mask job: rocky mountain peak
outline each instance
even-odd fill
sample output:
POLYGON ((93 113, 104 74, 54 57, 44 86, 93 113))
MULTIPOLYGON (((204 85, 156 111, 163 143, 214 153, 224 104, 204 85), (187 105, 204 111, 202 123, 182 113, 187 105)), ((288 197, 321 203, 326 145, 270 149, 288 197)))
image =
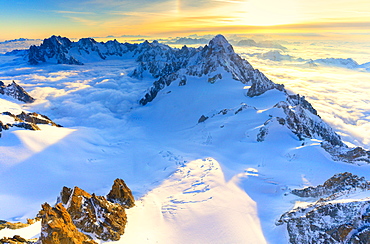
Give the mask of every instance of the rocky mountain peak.
POLYGON ((44 39, 43 43, 39 47, 35 46, 31 46, 28 52, 28 60, 29 64, 34 65, 43 62, 51 61, 55 62, 59 64, 72 64, 81 65, 83 64, 74 57, 69 54, 69 51, 73 43, 68 38, 59 36, 51 36, 50 38, 44 39))
POLYGON ((93 45, 97 43, 93 38, 81 38, 78 42, 83 45, 89 46, 87 45, 93 45))
POLYGON ((41 46, 48 47, 52 49, 59 48, 68 48, 71 44, 72 43, 69 39, 65 37, 57 36, 54 35, 49 38, 44 39, 43 44, 42 42, 41 46))
MULTIPOLYGON (((225 37, 221 35, 217 35, 208 44, 202 48, 192 48, 184 47, 181 49, 173 49, 167 46, 155 52, 151 49, 138 56, 139 67, 133 72, 133 76, 140 78, 145 71, 149 71, 154 77, 158 79, 140 101, 141 104, 144 105, 151 101, 157 96, 158 92, 176 80, 183 85, 184 76, 205 77, 208 82, 212 84, 223 79, 222 73, 230 73, 233 79, 252 86, 247 96, 257 96, 262 94, 268 90, 275 89, 284 90, 282 85, 275 84, 260 72, 254 69, 247 60, 243 59, 235 53, 231 44, 227 41, 225 37)), ((145 45, 152 45, 148 43, 145 45)))
POLYGON ((130 208, 134 206, 135 205, 134 203, 135 201, 131 191, 122 179, 116 179, 113 185, 111 190, 107 196, 107 200, 112 202, 114 203, 118 203, 122 205, 126 208, 130 208))
POLYGON ((223 35, 219 34, 214 37, 214 38, 210 40, 208 47, 213 51, 219 52, 230 53, 234 53, 234 50, 232 46, 226 39, 223 35))
MULTIPOLYGON (((125 209, 134 206, 134 200, 131 191, 122 179, 116 179, 107 198, 103 196, 96 196, 95 194, 91 194, 78 187, 70 188, 64 186, 58 198, 56 206, 52 208, 48 205, 43 206, 43 210, 39 213, 39 217, 43 219, 42 224, 43 228, 50 230, 46 232, 44 239, 51 238, 54 227, 49 224, 49 211, 53 214, 57 213, 58 222, 64 222, 74 226, 74 227, 69 227, 72 233, 74 228, 83 233, 90 239, 99 239, 105 241, 111 240, 118 241, 124 232, 125 227, 127 220, 125 209)), ((78 243, 76 242, 68 242, 71 243, 78 243)))

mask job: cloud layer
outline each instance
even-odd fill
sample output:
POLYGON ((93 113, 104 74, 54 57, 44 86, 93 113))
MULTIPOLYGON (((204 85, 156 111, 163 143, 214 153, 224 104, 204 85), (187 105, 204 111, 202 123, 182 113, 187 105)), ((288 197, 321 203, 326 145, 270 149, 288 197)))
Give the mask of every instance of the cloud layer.
POLYGON ((352 58, 360 63, 369 62, 368 53, 353 52, 354 48, 361 46, 360 44, 332 42, 301 42, 293 44, 285 44, 288 48, 283 55, 290 55, 291 59, 264 59, 262 54, 267 53, 267 49, 245 48, 237 48, 237 52, 244 53, 243 57, 250 61, 254 67, 259 69, 275 82, 284 84, 289 91, 303 95, 308 99, 318 111, 320 116, 336 130, 340 133, 343 139, 350 144, 370 148, 370 99, 369 95, 370 85, 370 73, 359 69, 351 69, 338 66, 323 66, 313 67, 297 60, 315 58, 352 58), (258 55, 246 55, 250 53, 261 53, 258 55))

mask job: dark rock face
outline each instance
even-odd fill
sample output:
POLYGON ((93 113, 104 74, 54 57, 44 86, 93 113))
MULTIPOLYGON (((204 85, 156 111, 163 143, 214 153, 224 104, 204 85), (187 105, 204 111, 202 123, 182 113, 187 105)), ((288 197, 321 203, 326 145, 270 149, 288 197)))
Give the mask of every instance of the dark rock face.
POLYGON ((292 193, 299 196, 320 199, 304 207, 298 207, 282 215, 276 225, 286 224, 290 239, 290 243, 298 244, 299 243, 369 243, 370 221, 370 201, 368 198, 362 199, 356 199, 356 197, 351 197, 351 193, 356 193, 370 190, 370 183, 363 178, 347 173, 337 174, 330 178, 322 185, 315 187, 311 187, 299 190, 293 190, 292 193))
POLYGON ((329 196, 337 198, 339 195, 348 194, 357 190, 363 191, 364 190, 370 190, 370 182, 363 177, 359 177, 350 173, 347 172, 343 173, 337 174, 332 177, 326 181, 325 181, 323 185, 319 185, 315 187, 310 187, 298 190, 292 190, 292 193, 300 197, 320 197, 329 196))
POLYGON ((262 127, 260 129, 258 134, 257 135, 257 141, 259 142, 263 142, 268 134, 269 132, 268 127, 269 125, 272 121, 271 117, 270 119, 266 121, 262 127))
POLYGON ((6 95, 14 98, 18 100, 26 103, 30 103, 34 102, 35 99, 30 96, 24 89, 13 81, 12 83, 7 86, 1 81, 0 82, 0 94, 6 95))
POLYGON ((258 70, 256 69, 253 75, 254 79, 253 80, 252 85, 249 90, 248 89, 247 95, 251 97, 262 95, 264 93, 269 90, 276 89, 281 90, 279 91, 284 91, 284 85, 276 84, 274 83, 270 80, 262 73, 258 70))
POLYGON ((203 115, 199 118, 198 123, 201 123, 207 120, 209 117, 203 115))
POLYGON ((283 118, 284 122, 280 117, 280 122, 287 125, 287 127, 301 139, 306 138, 312 138, 321 139, 329 143, 334 146, 346 147, 341 140, 340 136, 334 132, 332 128, 328 125, 318 116, 316 111, 309 102, 308 102, 302 97, 298 95, 294 95, 292 96, 288 96, 287 101, 282 101, 275 105, 276 108, 281 108, 284 112, 287 117, 283 118))
POLYGON ((332 145, 328 143, 322 143, 322 147, 328 152, 331 154, 333 159, 337 161, 341 161, 349 163, 359 163, 363 162, 370 163, 370 151, 364 149, 360 147, 353 148, 343 147, 335 147, 332 145))
POLYGON ((57 36, 53 36, 47 39, 44 39, 43 43, 39 47, 35 46, 31 46, 28 53, 28 62, 33 65, 53 59, 56 63, 61 64, 74 64, 79 65, 83 64, 68 53, 72 43, 68 38, 57 36))
POLYGON ((319 139, 322 140, 321 146, 331 155, 334 160, 350 163, 359 163, 363 162, 370 163, 370 152, 360 147, 350 148, 342 142, 341 137, 327 124, 321 119, 317 112, 304 96, 296 95, 287 95, 287 99, 276 104, 275 108, 282 109, 286 116, 283 118, 276 117, 281 125, 287 126, 293 133, 297 135, 300 140, 307 138, 319 139))
POLYGON ((294 95, 289 95, 288 98, 288 102, 293 106, 297 106, 299 105, 305 109, 311 112, 312 114, 317 116, 320 117, 317 112, 310 103, 306 100, 304 96, 301 96, 298 94, 294 95))
POLYGON ((370 200, 366 201, 354 201, 342 203, 330 203, 324 204, 308 209, 301 210, 305 213, 293 213, 284 217, 288 218, 284 220, 287 224, 288 233, 290 237, 289 241, 294 244, 307 243, 367 243, 368 236, 360 233, 369 233, 369 224, 370 200), (329 219, 331 221, 324 221, 329 219))
POLYGON ((58 204, 54 207, 52 207, 46 203, 42 205, 42 210, 38 213, 42 220, 42 226, 41 235, 37 243, 48 244, 69 244, 73 243, 78 244, 96 244, 96 242, 92 240, 86 235, 77 230, 76 226, 74 224, 70 215, 61 203, 58 204))
POLYGON ((122 179, 116 179, 113 185, 111 190, 108 194, 107 196, 107 200, 113 203, 118 203, 126 208, 130 208, 134 206, 135 206, 135 201, 131 191, 122 179))

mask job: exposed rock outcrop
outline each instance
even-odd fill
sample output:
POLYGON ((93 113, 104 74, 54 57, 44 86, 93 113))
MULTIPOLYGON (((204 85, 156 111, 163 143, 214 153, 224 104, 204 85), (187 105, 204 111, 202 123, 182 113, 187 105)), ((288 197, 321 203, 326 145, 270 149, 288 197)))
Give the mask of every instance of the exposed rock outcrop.
MULTIPOLYGON (((5 115, 10 117, 13 118, 14 122, 10 123, 6 123, 6 124, 1 121, 0 122, 0 132, 3 130, 7 130, 12 127, 16 127, 23 128, 27 130, 40 130, 39 126, 36 125, 41 124, 48 124, 52 126, 61 127, 63 127, 61 125, 57 124, 47 117, 47 116, 43 115, 33 112, 34 113, 29 113, 21 112, 20 114, 16 115, 13 114, 9 112, 3 112, 2 115, 5 115)), ((0 133, 0 137, 1 137, 1 133, 0 133)))
POLYGON ((271 123, 272 119, 270 119, 272 118, 268 119, 260 129, 258 134, 257 135, 257 141, 260 142, 264 141, 269 132, 268 128, 270 123, 271 123))
POLYGON ((0 83, 0 94, 9 96, 14 98, 18 100, 26 103, 30 103, 34 102, 35 99, 30 96, 25 90, 14 81, 10 84, 6 86, 1 80, 0 83))
POLYGON ((336 198, 342 195, 348 194, 352 192, 370 190, 370 182, 363 177, 359 177, 348 172, 337 174, 332 177, 326 181, 325 181, 323 185, 319 185, 315 187, 309 187, 302 189, 296 190, 292 190, 292 193, 300 197, 311 197, 315 198, 320 197, 320 198, 325 197, 336 198))
MULTIPOLYGON (((39 114, 34 112, 32 113, 26 113, 22 111, 23 112, 18 115, 16 115, 17 118, 22 121, 33 124, 48 124, 52 126, 61 127, 62 127, 61 125, 57 124, 45 115, 39 114)), ((12 116, 11 114, 10 116, 12 116)))
POLYGON ((251 97, 262 95, 264 93, 269 90, 276 89, 281 90, 279 91, 284 91, 284 85, 274 83, 266 77, 263 73, 256 69, 253 74, 252 82, 252 86, 249 89, 247 93, 248 96, 251 97))
POLYGON ((36 242, 35 240, 28 240, 18 235, 14 235, 14 236, 10 238, 11 237, 5 237, 1 239, 0 238, 0 243, 3 244, 32 244, 36 242))
POLYGON ((116 179, 113 185, 111 190, 108 194, 107 196, 107 200, 113 203, 118 203, 126 208, 130 208, 134 206, 135 206, 135 201, 131 191, 122 179, 116 179))
POLYGON ((71 189, 64 187, 59 199, 70 215, 75 226, 84 233, 94 238, 101 239, 105 241, 110 240, 119 240, 124 231, 127 220, 124 206, 120 204, 115 204, 110 202, 104 197, 93 194, 91 195, 88 193, 77 187, 71 189))
POLYGON ((209 117, 203 115, 199 118, 198 123, 201 123, 207 120, 209 117))
POLYGON ((370 151, 364 149, 360 147, 353 148, 343 147, 336 147, 328 143, 323 142, 322 145, 323 148, 332 155, 332 158, 337 161, 341 161, 349 163, 359 163, 363 162, 370 163, 370 151))
POLYGON ((41 235, 38 241, 39 244, 72 244, 70 243, 79 244, 96 244, 96 242, 92 240, 86 235, 82 233, 78 230, 74 224, 70 215, 61 203, 58 204, 54 207, 52 207, 46 203, 42 205, 42 210, 38 213, 42 220, 42 226, 41 235))
POLYGON ((91 243, 87 241, 94 239, 99 239, 105 241, 118 241, 124 232, 125 227, 127 220, 125 209, 130 208, 134 206, 134 198, 130 190, 127 186, 124 181, 120 179, 116 179, 107 197, 90 194, 83 190, 77 187, 72 188, 64 187, 57 201, 56 206, 52 208, 48 204, 44 204, 38 216, 42 221, 43 234, 39 240, 43 243, 48 243, 43 240, 52 240, 56 238, 76 238, 80 242, 69 242, 72 243, 91 243))
MULTIPOLYGON (((343 173, 335 175, 323 184, 316 187, 311 187, 300 190, 293 190, 292 193, 299 196, 311 199, 321 198, 315 202, 307 204, 305 207, 298 207, 282 215, 277 224, 287 224, 287 228, 289 235, 289 241, 294 244, 303 243, 369 243, 370 221, 370 198, 356 199, 355 195, 351 193, 368 192, 370 188, 370 183, 363 178, 349 173, 343 173)), ((370 197, 370 193, 364 195, 370 197)))
POLYGON ((319 117, 316 110, 312 106, 309 102, 307 102, 303 96, 295 95, 288 96, 286 101, 282 101, 275 105, 276 108, 281 108, 286 116, 282 122, 294 133, 301 139, 308 138, 321 139, 329 143, 334 146, 346 147, 341 140, 340 136, 327 124, 319 117))
POLYGON ((29 224, 21 223, 22 222, 14 223, 9 222, 2 220, 0 220, 0 230, 5 228, 12 229, 18 229, 23 228, 29 226, 29 224))

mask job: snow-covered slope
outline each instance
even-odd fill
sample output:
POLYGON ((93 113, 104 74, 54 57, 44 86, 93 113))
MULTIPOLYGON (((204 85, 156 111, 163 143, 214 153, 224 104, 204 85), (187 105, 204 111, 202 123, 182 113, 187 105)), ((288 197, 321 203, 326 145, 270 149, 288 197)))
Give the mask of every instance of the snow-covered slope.
POLYGON ((17 80, 36 99, 34 103, 25 105, 1 99, 2 108, 16 114, 24 110, 45 114, 64 128, 43 125, 40 131, 27 131, 15 128, 5 131, 0 139, 1 166, 0 189, 0 219, 17 220, 34 217, 44 201, 53 204, 61 188, 76 186, 99 195, 106 194, 114 178, 123 178, 132 191, 136 200, 135 206, 127 211, 127 227, 120 243, 289 243, 289 238, 285 225, 274 225, 282 214, 293 208, 295 203, 289 189, 320 184, 338 172, 350 172, 370 179, 369 167, 366 163, 366 156, 353 153, 344 163, 341 156, 351 150, 341 140, 339 135, 319 117, 315 109, 303 96, 289 95, 283 86, 275 84, 248 62, 240 58, 223 36, 217 35, 206 47, 174 49, 157 42, 146 42, 137 45, 112 43, 111 51, 103 51, 107 44, 97 43, 88 38, 75 43, 55 36, 39 47, 33 47, 41 65, 30 65, 21 60, 17 63, 0 67, 2 80, 17 80), (71 60, 72 57, 85 65, 53 64, 61 60, 71 60), (120 46, 123 51, 113 51, 120 46))

